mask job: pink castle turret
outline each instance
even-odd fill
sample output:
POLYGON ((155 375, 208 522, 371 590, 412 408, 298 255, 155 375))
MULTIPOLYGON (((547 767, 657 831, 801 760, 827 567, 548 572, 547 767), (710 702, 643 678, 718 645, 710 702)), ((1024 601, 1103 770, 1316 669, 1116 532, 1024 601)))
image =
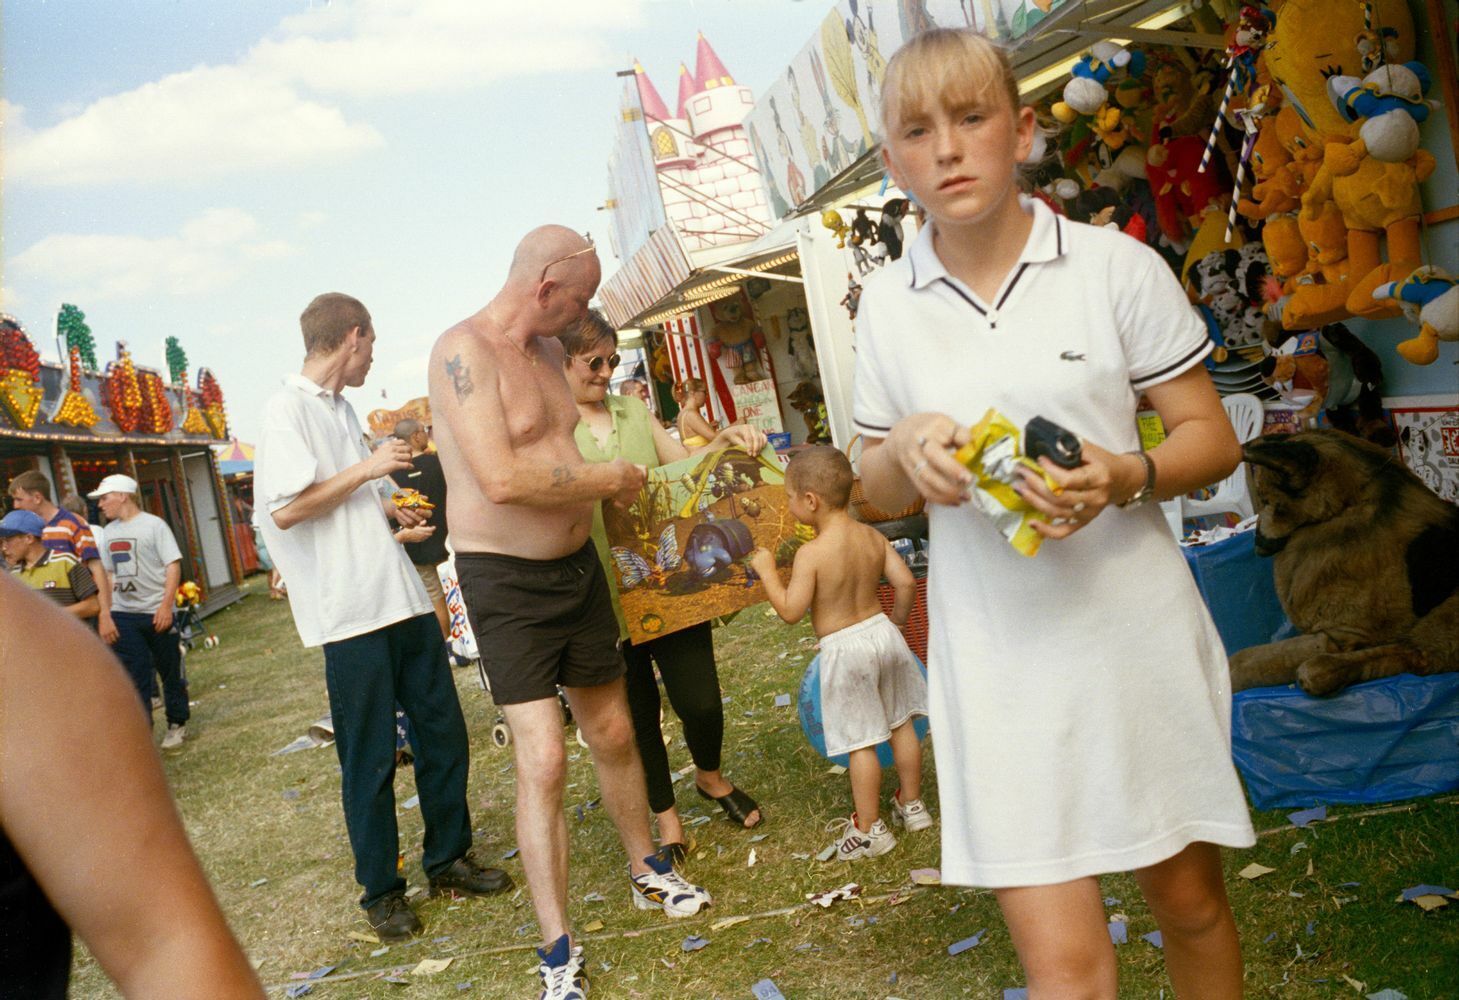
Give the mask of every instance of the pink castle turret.
POLYGON ((703 34, 699 32, 697 42, 696 67, 696 76, 699 90, 707 90, 717 87, 734 85, 734 80, 722 63, 703 34))
POLYGON ((697 81, 681 61, 680 68, 677 117, 683 119, 688 117, 687 110, 690 99, 701 89, 698 85, 697 81))
POLYGON ((641 104, 645 115, 650 121, 661 121, 669 119, 670 115, 664 102, 640 63, 635 59, 633 66, 641 104))
POLYGON ((750 88, 738 86, 701 33, 698 39, 696 74, 680 63, 677 109, 672 115, 641 65, 634 63, 635 78, 667 218, 676 226, 686 249, 697 250, 754 239, 771 220, 751 147, 741 122, 754 103, 750 88))

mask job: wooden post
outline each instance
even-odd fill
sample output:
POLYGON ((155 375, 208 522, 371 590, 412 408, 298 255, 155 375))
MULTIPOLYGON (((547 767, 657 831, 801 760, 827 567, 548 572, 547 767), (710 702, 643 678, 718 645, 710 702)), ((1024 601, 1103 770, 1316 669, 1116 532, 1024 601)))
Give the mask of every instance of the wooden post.
POLYGON ((205 558, 202 551, 199 528, 196 522, 196 513, 179 450, 173 447, 168 453, 168 462, 181 511, 184 527, 187 532, 192 561, 192 578, 207 594, 208 590, 205 558))

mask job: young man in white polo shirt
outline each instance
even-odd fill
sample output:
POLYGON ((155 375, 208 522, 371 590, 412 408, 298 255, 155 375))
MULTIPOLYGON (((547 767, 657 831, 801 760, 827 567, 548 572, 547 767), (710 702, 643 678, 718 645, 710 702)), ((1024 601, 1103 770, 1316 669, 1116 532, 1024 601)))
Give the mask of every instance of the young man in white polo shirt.
POLYGON ((471 830, 466 801, 468 754, 467 732, 439 628, 420 579, 393 534, 387 516, 408 527, 426 520, 422 514, 393 507, 389 475, 410 468, 410 446, 392 438, 371 455, 356 415, 340 390, 362 385, 371 365, 375 335, 369 314, 359 300, 334 292, 315 297, 300 318, 307 353, 301 374, 288 376, 266 406, 255 466, 256 521, 277 566, 289 584, 290 605, 304 646, 323 646, 327 686, 341 768, 344 811, 367 920, 383 942, 403 940, 422 930, 404 897, 405 881, 397 872, 398 837, 393 780, 396 763, 395 710, 397 702, 411 720, 415 737, 415 772, 425 830, 422 861, 433 894, 486 895, 512 886, 506 872, 480 866, 470 856, 471 830))

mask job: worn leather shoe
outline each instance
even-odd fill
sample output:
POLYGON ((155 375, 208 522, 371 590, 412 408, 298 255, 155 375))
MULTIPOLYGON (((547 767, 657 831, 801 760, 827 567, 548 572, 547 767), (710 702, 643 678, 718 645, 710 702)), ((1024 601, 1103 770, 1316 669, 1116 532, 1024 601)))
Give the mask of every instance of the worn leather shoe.
POLYGON ((457 859, 448 867, 429 879, 431 896, 454 893, 466 896, 482 896, 501 892, 511 888, 514 884, 510 876, 503 870, 479 865, 468 853, 457 859))
POLYGON ((366 910, 367 920, 381 942, 387 944, 405 941, 420 933, 424 927, 410 907, 402 892, 393 892, 366 910))

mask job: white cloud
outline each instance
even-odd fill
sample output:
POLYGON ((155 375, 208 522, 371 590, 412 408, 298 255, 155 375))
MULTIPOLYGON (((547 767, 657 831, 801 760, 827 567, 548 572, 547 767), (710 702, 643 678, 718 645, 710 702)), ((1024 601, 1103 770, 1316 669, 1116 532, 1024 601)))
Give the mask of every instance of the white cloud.
POLYGON ((311 210, 300 213, 297 217, 296 222, 297 227, 302 230, 311 230, 322 226, 328 219, 327 213, 319 210, 311 210))
POLYGON ((379 145, 383 140, 371 126, 349 123, 338 109, 303 98, 286 84, 237 67, 204 67, 172 75, 121 94, 99 99, 77 115, 51 127, 17 134, 9 145, 7 171, 10 181, 58 186, 123 181, 175 181, 320 161, 379 145))
POLYGON ((12 266, 33 281, 39 280, 62 287, 79 300, 139 297, 149 295, 193 296, 213 292, 239 281, 254 262, 292 255, 298 251, 283 241, 260 238, 258 223, 246 213, 234 208, 213 208, 183 223, 176 235, 155 238, 105 234, 57 234, 46 237, 13 257, 12 266))
POLYGON ((8 286, 0 286, 0 308, 8 312, 13 312, 24 300, 19 296, 8 286))
POLYGON ((196 67, 99 100, 48 127, 26 128, 15 106, 0 105, 5 121, 9 181, 56 186, 122 182, 170 182, 339 159, 382 144, 382 136, 368 123, 348 120, 343 110, 304 94, 362 98, 475 88, 509 76, 611 66, 617 59, 605 40, 609 29, 620 29, 638 18, 643 0, 550 0, 546 2, 483 3, 478 0, 362 0, 335 4, 283 20, 273 35, 260 41, 235 64, 196 67))

